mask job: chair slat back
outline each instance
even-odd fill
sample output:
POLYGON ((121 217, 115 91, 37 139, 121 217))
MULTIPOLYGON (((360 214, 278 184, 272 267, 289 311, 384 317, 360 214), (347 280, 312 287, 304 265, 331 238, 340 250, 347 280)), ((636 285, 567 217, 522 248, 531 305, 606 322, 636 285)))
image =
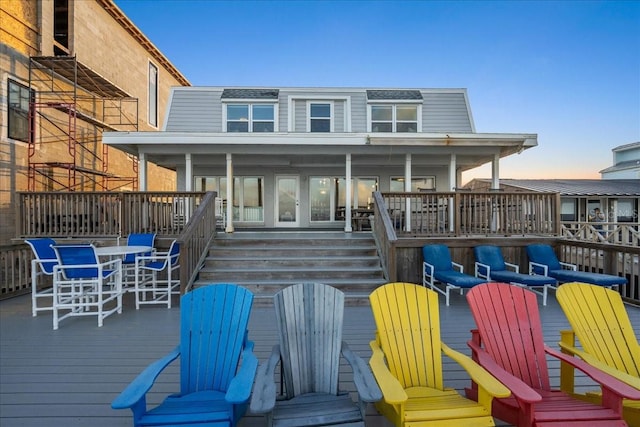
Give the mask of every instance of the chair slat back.
MULTIPOLYGON (((54 245, 53 248, 56 254, 59 264, 63 266, 76 266, 98 265, 99 263, 94 246, 85 244, 86 245, 54 245)), ((68 279, 83 279, 98 278, 98 267, 79 267, 77 268, 64 268, 62 271, 63 276, 68 279)))
POLYGON ((433 265, 436 271, 448 271, 453 269, 451 257, 449 249, 446 245, 436 244, 424 245, 422 249, 423 255, 423 260, 429 264, 433 265))
POLYGON ((584 351, 606 364, 632 376, 640 378, 640 346, 619 293, 601 286, 579 283, 568 283, 558 287, 557 298, 570 324, 584 351))
POLYGON ((46 274, 51 275, 53 274, 53 268, 57 263, 57 256, 52 246, 57 243, 51 238, 38 238, 36 239, 26 239, 25 241, 31 248, 37 260, 41 261, 40 263, 42 271, 46 274))
POLYGON ((230 284, 215 284, 201 287, 185 294, 181 298, 181 360, 181 390, 182 394, 208 390, 226 392, 230 382, 236 373, 247 332, 248 323, 254 294, 244 288, 230 284))
POLYGON ((443 390, 443 383, 438 294, 430 289, 410 283, 390 283, 376 289, 369 297, 376 325, 377 338, 385 355, 386 361, 390 371, 400 382, 404 388, 419 386, 430 387, 443 390))
POLYGON ((466 296, 484 348, 495 361, 503 368, 533 388, 541 390, 550 390, 548 370, 544 348, 544 343, 539 312, 535 293, 517 286, 501 283, 488 283, 475 286, 466 296))
POLYGON ((344 293, 330 286, 316 283, 305 283, 287 287, 275 295, 274 302, 278 329, 286 396, 290 398, 307 393, 316 392, 336 395, 338 391, 338 377, 342 338, 342 330, 344 306, 344 293))

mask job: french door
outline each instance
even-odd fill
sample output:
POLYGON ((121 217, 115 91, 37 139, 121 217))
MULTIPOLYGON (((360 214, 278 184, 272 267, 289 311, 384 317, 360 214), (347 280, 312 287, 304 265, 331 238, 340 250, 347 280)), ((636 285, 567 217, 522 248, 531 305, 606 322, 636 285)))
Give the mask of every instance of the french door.
POLYGON ((275 227, 299 227, 300 223, 299 219, 300 215, 300 189, 299 176, 285 175, 280 175, 275 178, 276 184, 276 208, 275 227))

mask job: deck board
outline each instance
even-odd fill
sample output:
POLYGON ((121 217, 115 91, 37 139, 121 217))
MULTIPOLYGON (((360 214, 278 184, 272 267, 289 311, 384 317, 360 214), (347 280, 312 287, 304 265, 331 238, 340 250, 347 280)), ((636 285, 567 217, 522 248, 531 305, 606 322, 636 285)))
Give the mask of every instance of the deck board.
MULTIPOLYGON (((106 318, 103 328, 98 328, 94 317, 74 318, 63 321, 57 331, 52 330, 51 314, 44 313, 31 317, 30 295, 0 301, 0 423, 3 427, 24 426, 71 426, 114 427, 131 425, 131 412, 127 410, 111 410, 110 403, 129 382, 150 363, 170 351, 178 343, 179 325, 179 308, 147 306, 135 311, 131 295, 126 295, 124 313, 106 318)), ((449 308, 441 302, 440 312, 443 340, 454 349, 470 355, 466 345, 473 322, 464 298, 454 293, 449 308)), ((374 332, 373 318, 369 306, 346 306, 343 337, 354 352, 367 359, 370 354, 369 344, 374 332)), ((268 307, 254 307, 250 321, 250 337, 255 343, 255 352, 260 361, 265 361, 277 339, 274 308, 268 307)), ((569 326, 552 292, 547 307, 540 307, 546 343, 558 349, 559 330, 569 326)), ((178 391, 179 368, 176 362, 160 376, 148 398, 149 404, 157 404, 169 393, 178 391)), ((443 359, 445 384, 460 390, 468 384, 469 378, 459 366, 446 357, 443 359)), ((341 388, 353 392, 350 369, 343 359, 341 366, 341 388)), ((391 425, 369 406, 366 425, 385 427, 391 425)), ((640 308, 626 305, 635 332, 640 331, 640 308)), ((242 427, 264 426, 263 417, 247 416, 241 422, 242 427)), ((550 363, 551 385, 559 385, 559 363, 550 363)), ((587 388, 589 381, 579 378, 578 382, 587 388)))

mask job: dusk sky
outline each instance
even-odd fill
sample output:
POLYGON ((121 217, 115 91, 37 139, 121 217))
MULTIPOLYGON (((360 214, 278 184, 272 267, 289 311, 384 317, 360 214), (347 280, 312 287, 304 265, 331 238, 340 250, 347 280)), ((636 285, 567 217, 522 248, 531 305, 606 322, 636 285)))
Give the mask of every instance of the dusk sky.
MULTIPOLYGON (((600 178, 599 171, 612 164, 612 148, 640 140, 640 1, 266 1, 116 0, 116 4, 195 86, 346 87, 397 88, 467 88, 477 133, 537 133, 539 146, 501 161, 500 178, 600 178)), ((475 177, 490 177, 490 164, 464 174, 463 182, 475 177)))

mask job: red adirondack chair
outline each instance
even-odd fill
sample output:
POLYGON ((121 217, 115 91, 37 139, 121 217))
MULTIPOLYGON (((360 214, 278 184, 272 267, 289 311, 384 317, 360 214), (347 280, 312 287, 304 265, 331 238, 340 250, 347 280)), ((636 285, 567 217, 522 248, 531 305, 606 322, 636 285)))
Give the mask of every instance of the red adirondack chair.
MULTIPOLYGON (((493 400, 492 413, 494 417, 519 427, 531 426, 540 427, 563 426, 598 427, 627 426, 622 417, 622 398, 640 399, 640 391, 594 368, 578 358, 566 355, 549 347, 544 344, 539 312, 535 293, 520 287, 502 283, 487 283, 475 287, 466 295, 478 329, 472 332, 472 340, 468 343, 472 351, 472 357, 482 366, 512 391, 512 397, 493 400), (603 397, 601 405, 579 400, 559 390, 551 389, 546 358, 547 354, 566 362, 585 373, 601 386, 603 397)), ((466 391, 468 398, 477 399, 477 394, 473 385, 466 391)))

